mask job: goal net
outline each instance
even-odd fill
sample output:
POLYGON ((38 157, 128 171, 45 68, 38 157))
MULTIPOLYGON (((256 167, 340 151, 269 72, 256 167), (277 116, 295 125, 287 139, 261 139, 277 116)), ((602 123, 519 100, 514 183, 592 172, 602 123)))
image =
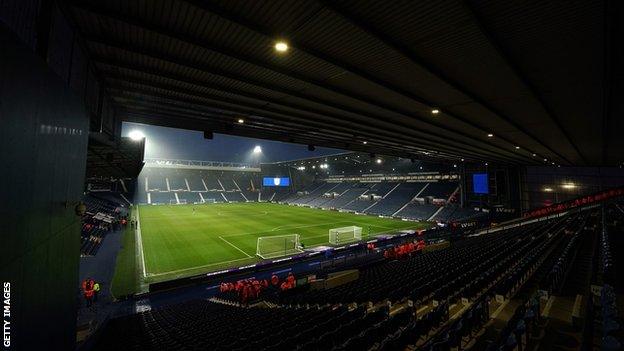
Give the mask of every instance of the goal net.
POLYGON ((302 252, 300 245, 300 238, 299 234, 290 234, 288 235, 283 235, 263 237, 259 237, 257 240, 257 255, 263 259, 267 259, 291 255, 302 252))
POLYGON ((362 239, 362 228, 355 226, 351 226, 347 227, 335 228, 329 230, 329 243, 334 245, 338 245, 358 241, 362 239))

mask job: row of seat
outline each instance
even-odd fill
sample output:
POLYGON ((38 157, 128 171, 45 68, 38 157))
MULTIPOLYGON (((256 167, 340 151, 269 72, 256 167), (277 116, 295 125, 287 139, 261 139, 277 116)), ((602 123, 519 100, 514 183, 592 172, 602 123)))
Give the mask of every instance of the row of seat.
POLYGON ((131 350, 322 350, 399 350, 425 339, 427 349, 436 350, 460 344, 462 339, 480 328, 489 318, 489 298, 493 292, 504 293, 518 285, 549 247, 561 242, 558 227, 571 225, 563 219, 535 223, 461 241, 448 248, 400 260, 387 261, 375 266, 362 269, 361 279, 338 288, 321 291, 309 291, 288 298, 288 304, 242 307, 197 300, 179 305, 112 320, 104 331, 96 350, 112 349, 131 350), (466 297, 472 304, 459 320, 448 325, 450 303, 466 297), (438 304, 422 317, 416 314, 417 307, 425 305, 433 299, 438 304), (404 307, 391 311, 386 301, 404 307), (369 301, 376 302, 371 310, 369 301))
POLYGON ((98 213, 103 213, 113 217, 117 217, 117 213, 116 211, 118 204, 93 196, 88 195, 84 197, 84 203, 86 207, 86 212, 82 219, 81 236, 81 249, 80 247, 81 256, 92 256, 96 255, 107 232, 112 229, 112 224, 106 223, 93 217, 98 213))
POLYGON ((605 225, 600 235, 599 252, 599 264, 600 276, 602 281, 600 295, 595 307, 594 326, 601 341, 601 346, 603 350, 619 350, 622 346, 621 335, 622 337, 622 321, 620 317, 616 301, 617 299, 614 285, 622 283, 618 280, 623 278, 617 276, 616 258, 613 251, 615 246, 616 251, 621 249, 618 244, 613 245, 613 242, 622 242, 621 237, 616 241, 614 236, 624 234, 621 230, 624 226, 622 224, 622 215, 617 211, 622 208, 617 204, 612 205, 602 219, 614 223, 613 227, 605 225), (607 228, 615 232, 611 234, 607 228))
POLYGON ((430 295, 445 294, 448 290, 457 289, 465 285, 467 290, 472 290, 470 282, 474 282, 485 270, 479 270, 489 264, 502 266, 503 260, 513 257, 512 253, 519 248, 523 241, 517 239, 521 235, 530 236, 525 232, 533 230, 537 231, 553 224, 543 223, 535 223, 524 227, 515 228, 502 232, 467 239, 446 249, 401 260, 392 260, 361 270, 359 280, 326 291, 312 290, 293 296, 286 296, 282 302, 289 304, 324 303, 377 302, 386 299, 394 302, 408 297, 417 300, 430 295))

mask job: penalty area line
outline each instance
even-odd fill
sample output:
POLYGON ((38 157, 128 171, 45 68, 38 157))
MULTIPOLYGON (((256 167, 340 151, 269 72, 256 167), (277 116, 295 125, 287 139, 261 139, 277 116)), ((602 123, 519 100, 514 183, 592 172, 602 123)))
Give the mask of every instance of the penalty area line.
POLYGON ((244 251, 233 244, 221 236, 219 236, 219 238, 228 244, 244 254, 249 258, 253 257, 251 256, 244 251))

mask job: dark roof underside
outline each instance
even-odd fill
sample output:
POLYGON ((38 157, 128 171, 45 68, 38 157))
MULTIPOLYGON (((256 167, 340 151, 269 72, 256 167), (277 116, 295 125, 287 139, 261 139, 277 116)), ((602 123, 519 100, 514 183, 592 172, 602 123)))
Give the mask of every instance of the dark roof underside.
POLYGON ((333 1, 259 0, 251 1, 109 0, 105 1, 67 1, 67 9, 120 116, 125 120, 411 157, 463 158, 516 164, 617 165, 624 161, 624 138, 618 136, 623 129, 622 44, 622 2, 585 1, 333 1), (272 45, 281 37, 291 45, 287 54, 276 54, 272 45), (435 107, 442 112, 435 116, 431 112, 435 107), (236 124, 238 118, 244 118, 245 124, 236 124))

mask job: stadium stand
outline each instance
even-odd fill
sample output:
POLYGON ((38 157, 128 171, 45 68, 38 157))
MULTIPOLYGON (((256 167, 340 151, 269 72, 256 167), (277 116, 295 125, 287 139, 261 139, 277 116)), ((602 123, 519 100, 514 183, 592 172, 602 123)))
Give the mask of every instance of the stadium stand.
POLYGON ((420 204, 413 202, 408 204, 397 213, 396 216, 417 220, 428 220, 431 216, 439 210, 439 206, 427 204, 420 204))
POLYGON ((108 232, 114 229, 118 226, 118 222, 121 217, 117 208, 119 204, 101 198, 99 193, 97 198, 88 194, 84 198, 84 203, 86 207, 86 211, 82 218, 81 239, 81 246, 80 248, 81 256, 93 256, 97 254, 102 241, 108 232))
MULTIPOLYGON (((458 220, 466 220, 475 218, 480 217, 486 215, 482 212, 476 211, 472 209, 468 208, 464 208, 454 205, 447 205, 440 211, 436 213, 432 219, 437 221, 444 222, 450 222, 458 220)), ((433 206, 434 211, 432 214, 436 212, 438 207, 433 206)), ((398 216, 404 216, 401 212, 398 216)), ((418 206, 429 206, 427 205, 415 205, 418 206)))
POLYGON ((364 181, 351 181, 338 178, 316 180, 299 189, 289 188, 264 188, 260 186, 260 175, 256 172, 191 169, 177 169, 168 164, 166 168, 150 167, 140 176, 137 203, 164 204, 218 202, 247 202, 268 201, 313 207, 357 212, 375 215, 400 217, 408 219, 429 220, 448 222, 475 218, 483 214, 472 210, 463 208, 448 201, 458 189, 458 183, 454 181, 440 182, 431 181, 424 182, 364 181))
MULTIPOLYGON (((275 292, 280 297, 246 307, 220 299, 194 301, 116 319, 110 322, 95 350, 113 349, 148 350, 164 347, 170 349, 253 350, 399 350, 407 347, 428 350, 446 350, 450 348, 495 349, 511 346, 525 348, 537 328, 536 320, 542 309, 534 288, 540 282, 558 282, 559 276, 548 273, 559 270, 567 259, 584 231, 593 213, 586 212, 527 224, 492 233, 464 239, 445 249, 415 254, 399 259, 384 259, 378 264, 361 268, 359 279, 334 288, 320 290, 275 292), (503 323, 503 330, 492 338, 486 331, 496 319, 491 312, 503 304, 493 299, 495 295, 504 300, 521 301, 510 307, 514 310, 503 323)), ((605 304, 613 300, 608 287, 603 293, 605 304)))
MULTIPOLYGON (((374 214, 392 216, 407 203, 411 201, 423 188, 428 183, 398 183, 388 191, 382 198, 369 208, 363 212, 374 214)), ((395 183, 389 183, 390 186, 395 183)))

